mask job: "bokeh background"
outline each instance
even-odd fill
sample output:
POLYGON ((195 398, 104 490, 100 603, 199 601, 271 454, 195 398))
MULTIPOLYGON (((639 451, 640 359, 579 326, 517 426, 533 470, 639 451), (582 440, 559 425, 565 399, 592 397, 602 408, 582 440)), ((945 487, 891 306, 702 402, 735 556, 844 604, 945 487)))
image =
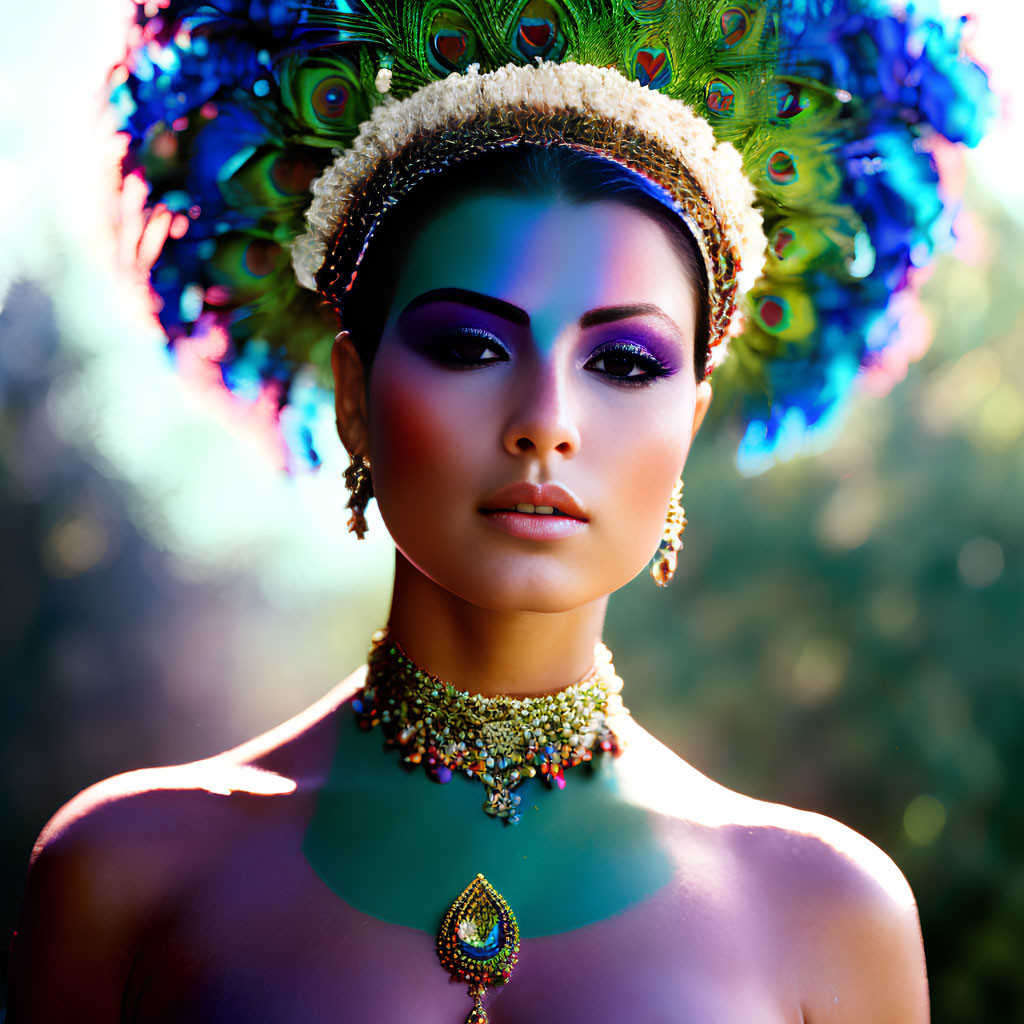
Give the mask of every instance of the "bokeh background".
MULTIPOLYGON (((660 593, 644 575, 614 598, 606 632, 636 717, 699 769, 742 792, 827 813, 872 838, 899 863, 919 898, 936 1022, 1024 1021, 1024 239, 1022 78, 1014 43, 1024 36, 1024 18, 1015 5, 979 2, 974 47, 1007 102, 1000 130, 967 163, 959 249, 941 261, 925 285, 923 321, 935 338, 908 376, 881 399, 879 380, 869 381, 828 452, 745 480, 734 467, 735 437, 725 428, 702 434, 687 468, 687 545, 674 587, 660 593)), ((307 706, 362 661, 368 638, 386 615, 391 552, 378 520, 362 545, 346 534, 341 452, 328 452, 319 476, 288 480, 271 471, 252 442, 176 381, 141 295, 119 272, 112 225, 116 150, 99 109, 104 71, 119 55, 127 0, 28 5, 2 0, 0 16, 0 945, 0 1006, 10 936, 33 838, 58 806, 94 780, 135 767, 192 760, 240 742, 307 706)))

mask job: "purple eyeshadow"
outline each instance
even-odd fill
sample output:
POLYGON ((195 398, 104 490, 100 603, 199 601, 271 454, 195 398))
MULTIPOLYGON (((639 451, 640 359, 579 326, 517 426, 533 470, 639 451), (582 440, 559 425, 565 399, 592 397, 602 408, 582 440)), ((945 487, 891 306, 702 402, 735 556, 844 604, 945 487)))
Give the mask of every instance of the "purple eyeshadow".
POLYGON ((589 359, 603 350, 607 351, 618 343, 625 348, 631 348, 638 356, 647 355, 662 366, 668 374, 673 374, 679 370, 681 361, 681 345, 665 339, 658 331, 647 329, 640 325, 632 325, 626 330, 608 331, 603 338, 591 346, 589 359))

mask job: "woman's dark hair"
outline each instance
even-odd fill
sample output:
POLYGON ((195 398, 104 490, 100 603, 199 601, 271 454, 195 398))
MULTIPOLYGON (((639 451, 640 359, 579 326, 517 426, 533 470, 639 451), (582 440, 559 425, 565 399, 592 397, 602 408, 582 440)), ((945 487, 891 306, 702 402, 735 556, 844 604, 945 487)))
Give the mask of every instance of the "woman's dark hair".
POLYGON ((345 302, 344 324, 367 370, 371 366, 393 297, 402 260, 419 230, 438 212, 471 194, 493 193, 524 197, 560 199, 574 205, 613 201, 645 213, 663 227, 698 297, 693 361, 698 381, 704 379, 709 335, 709 301, 704 264, 694 238, 680 216, 658 195, 659 188, 629 169, 604 158, 565 147, 517 145, 469 158, 422 182, 379 221, 345 302))

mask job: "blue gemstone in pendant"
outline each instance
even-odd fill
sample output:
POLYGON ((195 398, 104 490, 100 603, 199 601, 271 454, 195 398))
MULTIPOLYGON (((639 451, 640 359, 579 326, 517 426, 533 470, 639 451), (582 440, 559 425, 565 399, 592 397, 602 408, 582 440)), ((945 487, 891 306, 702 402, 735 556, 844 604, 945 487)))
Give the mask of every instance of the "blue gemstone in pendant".
POLYGON ((479 920, 467 919, 460 923, 457 936, 458 946, 464 954, 478 960, 487 960, 496 956, 503 943, 503 932, 500 919, 496 920, 486 935, 481 935, 477 930, 480 924, 479 920))

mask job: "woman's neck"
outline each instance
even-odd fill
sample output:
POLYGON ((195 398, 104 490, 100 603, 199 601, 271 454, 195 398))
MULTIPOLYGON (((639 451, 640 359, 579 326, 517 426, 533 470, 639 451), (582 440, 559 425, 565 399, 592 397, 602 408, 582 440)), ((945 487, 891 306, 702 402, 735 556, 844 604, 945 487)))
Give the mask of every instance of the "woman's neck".
POLYGON ((397 553, 394 591, 388 625, 390 632, 417 665, 463 690, 488 696, 500 694, 523 698, 559 690, 580 680, 592 669, 595 644, 600 640, 608 596, 565 612, 498 611, 471 604, 437 585, 397 553))

